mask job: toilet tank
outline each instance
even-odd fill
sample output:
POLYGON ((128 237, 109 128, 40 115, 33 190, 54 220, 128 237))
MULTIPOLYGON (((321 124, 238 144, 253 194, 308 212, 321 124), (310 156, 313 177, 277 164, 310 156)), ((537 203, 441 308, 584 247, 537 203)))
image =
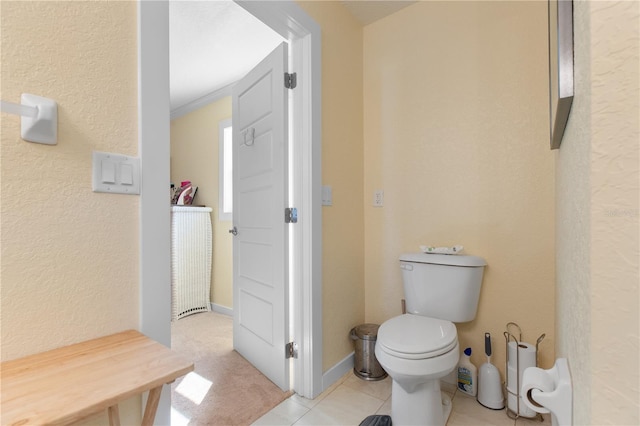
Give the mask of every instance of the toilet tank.
POLYGON ((400 267, 402 272, 406 309, 408 313, 442 319, 454 322, 465 322, 473 320, 476 315, 484 269, 486 261, 478 256, 410 253, 400 256, 400 267))

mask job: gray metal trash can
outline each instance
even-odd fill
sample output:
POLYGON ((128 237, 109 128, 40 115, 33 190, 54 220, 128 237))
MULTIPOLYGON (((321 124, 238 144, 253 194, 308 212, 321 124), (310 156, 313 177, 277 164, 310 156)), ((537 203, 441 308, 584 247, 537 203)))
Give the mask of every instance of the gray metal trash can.
POLYGON ((354 374, 358 377, 365 380, 381 380, 385 378, 387 374, 376 359, 375 352, 375 346, 379 325, 375 324, 363 324, 351 329, 350 334, 351 339, 354 340, 355 348, 354 374))

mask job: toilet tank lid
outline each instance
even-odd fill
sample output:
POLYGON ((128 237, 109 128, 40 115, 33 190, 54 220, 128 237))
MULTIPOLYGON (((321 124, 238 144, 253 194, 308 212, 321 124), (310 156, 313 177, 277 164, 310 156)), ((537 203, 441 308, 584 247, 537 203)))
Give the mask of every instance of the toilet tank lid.
POLYGON ((487 264, 483 258, 476 256, 453 254, 450 255, 446 254, 439 254, 423 253, 408 253, 400 255, 400 261, 406 262, 435 264, 455 266, 472 267, 486 266, 487 264))

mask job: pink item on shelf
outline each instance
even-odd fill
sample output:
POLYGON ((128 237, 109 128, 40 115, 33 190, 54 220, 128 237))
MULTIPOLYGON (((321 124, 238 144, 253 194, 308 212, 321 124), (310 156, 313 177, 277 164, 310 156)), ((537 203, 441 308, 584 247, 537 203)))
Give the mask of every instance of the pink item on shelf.
POLYGON ((192 186, 190 180, 181 182, 180 194, 178 198, 177 205, 191 205, 193 201, 192 186))

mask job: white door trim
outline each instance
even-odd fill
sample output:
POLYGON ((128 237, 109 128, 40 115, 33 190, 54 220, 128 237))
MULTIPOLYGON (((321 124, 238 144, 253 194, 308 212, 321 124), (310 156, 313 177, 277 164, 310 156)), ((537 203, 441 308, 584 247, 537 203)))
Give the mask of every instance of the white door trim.
MULTIPOLYGON (((169 198, 170 170, 170 113, 169 90, 169 2, 143 0, 138 2, 138 102, 139 154, 141 162, 141 182, 139 238, 140 262, 140 290, 139 294, 140 330, 149 337, 170 347, 171 293, 170 249, 170 207, 169 198)), ((165 385, 159 402, 155 424, 170 425, 170 387, 165 385)))
MULTIPOLYGON (((314 398, 322 391, 322 302, 321 187, 321 68, 320 27, 293 1, 256 2, 236 1, 259 19, 289 40, 292 45, 293 62, 299 69, 298 89, 293 91, 296 107, 294 133, 300 141, 296 153, 294 173, 297 184, 294 197, 300 201, 299 266, 296 270, 300 291, 295 293, 294 336, 301 351, 294 372, 294 390, 303 397, 314 398)), ((138 63, 139 155, 141 159, 142 181, 140 204, 140 330, 150 337, 166 345, 170 346, 170 206, 168 202, 170 175, 170 145, 169 132, 170 116, 169 93, 169 2, 142 0, 138 2, 138 63)), ((156 424, 170 424, 169 392, 164 390, 156 418, 156 424)))

